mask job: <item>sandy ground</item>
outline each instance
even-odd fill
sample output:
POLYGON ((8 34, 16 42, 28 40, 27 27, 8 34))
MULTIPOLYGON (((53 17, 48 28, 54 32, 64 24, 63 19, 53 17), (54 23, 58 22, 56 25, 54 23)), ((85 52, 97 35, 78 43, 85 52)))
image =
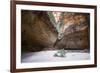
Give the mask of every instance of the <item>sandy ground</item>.
POLYGON ((55 57, 54 54, 58 51, 41 51, 39 52, 29 52, 23 53, 21 58, 21 62, 52 62, 65 61, 69 61, 82 60, 86 60, 90 59, 90 54, 88 52, 74 51, 67 51, 66 55, 64 56, 66 57, 55 57))

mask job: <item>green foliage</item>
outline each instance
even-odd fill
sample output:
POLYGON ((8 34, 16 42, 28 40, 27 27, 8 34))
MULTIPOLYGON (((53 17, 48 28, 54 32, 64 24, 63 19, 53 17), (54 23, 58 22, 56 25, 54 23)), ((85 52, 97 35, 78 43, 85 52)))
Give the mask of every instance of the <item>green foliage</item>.
POLYGON ((55 27, 58 32, 60 32, 60 30, 63 25, 63 21, 61 20, 63 20, 63 16, 64 16, 62 12, 60 16, 61 17, 60 21, 56 22, 54 15, 53 16, 52 12, 49 12, 47 13, 49 17, 51 22, 52 22, 54 27, 55 27))
POLYGON ((54 56, 59 57, 65 57, 66 53, 67 52, 63 49, 59 50, 54 54, 54 56))
MULTIPOLYGON (((48 12, 49 17, 53 23, 56 24, 55 19, 55 18, 52 13, 53 12, 48 12)), ((54 26, 55 26, 56 25, 54 25, 54 26)))

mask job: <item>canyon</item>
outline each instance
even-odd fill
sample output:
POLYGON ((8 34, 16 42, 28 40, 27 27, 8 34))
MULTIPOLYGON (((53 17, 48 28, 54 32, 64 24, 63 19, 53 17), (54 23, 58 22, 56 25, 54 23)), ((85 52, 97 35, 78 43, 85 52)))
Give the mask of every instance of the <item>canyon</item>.
POLYGON ((22 52, 25 51, 31 51, 33 52, 47 50, 55 50, 64 48, 65 49, 71 49, 69 50, 74 49, 75 50, 79 49, 77 50, 81 49, 79 50, 88 49, 88 51, 90 47, 89 42, 90 44, 89 39, 90 33, 89 35, 90 31, 89 33, 90 26, 89 28, 90 22, 89 20, 90 18, 88 13, 82 13, 66 12, 61 12, 45 11, 36 11, 26 10, 22 10, 21 13, 21 44, 22 52), (60 36, 60 40, 59 38, 60 36))

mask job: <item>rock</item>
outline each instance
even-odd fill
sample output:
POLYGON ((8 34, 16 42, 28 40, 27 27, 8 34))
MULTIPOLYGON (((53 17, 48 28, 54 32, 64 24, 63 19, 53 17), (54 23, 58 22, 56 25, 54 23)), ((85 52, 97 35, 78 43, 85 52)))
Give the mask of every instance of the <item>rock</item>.
POLYGON ((64 16, 64 21, 63 19, 64 23, 62 28, 63 32, 63 36, 64 35, 62 39, 61 40, 57 40, 57 42, 55 44, 55 48, 59 48, 74 49, 89 49, 90 48, 89 41, 89 32, 90 34, 89 29, 89 19, 88 21, 89 17, 89 14, 85 14, 75 13, 65 13, 64 16))
POLYGON ((22 33, 21 37, 22 43, 21 42, 22 46, 22 49, 25 50, 24 46, 28 46, 32 47, 27 49, 32 49, 31 51, 37 50, 37 46, 39 51, 40 50, 41 50, 46 47, 46 48, 51 47, 52 47, 52 46, 56 40, 57 36, 57 32, 54 27, 50 21, 49 17, 48 16, 45 11, 33 11, 27 10, 29 11, 25 10, 22 10, 22 14, 21 18, 22 16, 21 31, 21 35, 22 33))
POLYGON ((33 51, 49 50, 62 49, 60 48, 69 49, 89 49, 90 47, 89 42, 90 44, 89 39, 89 14, 87 13, 75 13, 67 12, 63 12, 60 14, 64 16, 60 18, 62 19, 60 20, 59 21, 59 26, 61 23, 61 27, 58 28, 60 28, 59 31, 61 31, 61 37, 59 36, 60 39, 58 39, 59 32, 58 31, 57 27, 53 25, 57 24, 56 25, 58 24, 54 23, 55 22, 57 21, 51 21, 51 19, 49 15, 47 13, 49 12, 43 11, 36 11, 26 10, 22 10, 21 15, 21 45, 22 51, 31 51, 35 52, 33 51))

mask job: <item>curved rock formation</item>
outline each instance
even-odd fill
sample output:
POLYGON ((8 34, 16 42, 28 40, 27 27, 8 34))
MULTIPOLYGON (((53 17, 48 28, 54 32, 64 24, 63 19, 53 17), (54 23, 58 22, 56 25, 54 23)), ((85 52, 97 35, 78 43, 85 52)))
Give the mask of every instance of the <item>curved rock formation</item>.
POLYGON ((21 40, 22 38, 22 50, 38 51, 43 50, 43 48, 47 47, 46 48, 52 47, 54 43, 56 40, 57 36, 57 32, 54 27, 53 25, 52 27, 52 23, 51 23, 49 18, 47 14, 45 13, 47 12, 41 11, 29 11, 23 10, 22 13, 22 20, 21 27, 22 31, 21 29, 22 36, 21 40))
POLYGON ((47 13, 49 12, 45 11, 36 11, 26 10, 22 10, 21 19, 21 43, 22 51, 38 51, 45 50, 62 49, 62 48, 69 49, 89 49, 89 19, 88 21, 89 17, 89 14, 82 13, 78 13, 62 12, 63 14, 63 16, 61 20, 60 19, 61 23, 58 23, 62 25, 61 30, 61 31, 63 34, 64 35, 62 39, 61 40, 57 40, 58 36, 58 32, 59 33, 54 25, 51 20, 49 15, 47 13))
POLYGON ((54 46, 56 47, 54 48, 59 48, 60 49, 64 48, 69 49, 89 49, 90 48, 89 45, 89 19, 88 21, 89 17, 89 14, 75 13, 64 13, 64 17, 63 21, 64 23, 62 29, 63 36, 61 40, 57 39, 57 40, 54 46))

